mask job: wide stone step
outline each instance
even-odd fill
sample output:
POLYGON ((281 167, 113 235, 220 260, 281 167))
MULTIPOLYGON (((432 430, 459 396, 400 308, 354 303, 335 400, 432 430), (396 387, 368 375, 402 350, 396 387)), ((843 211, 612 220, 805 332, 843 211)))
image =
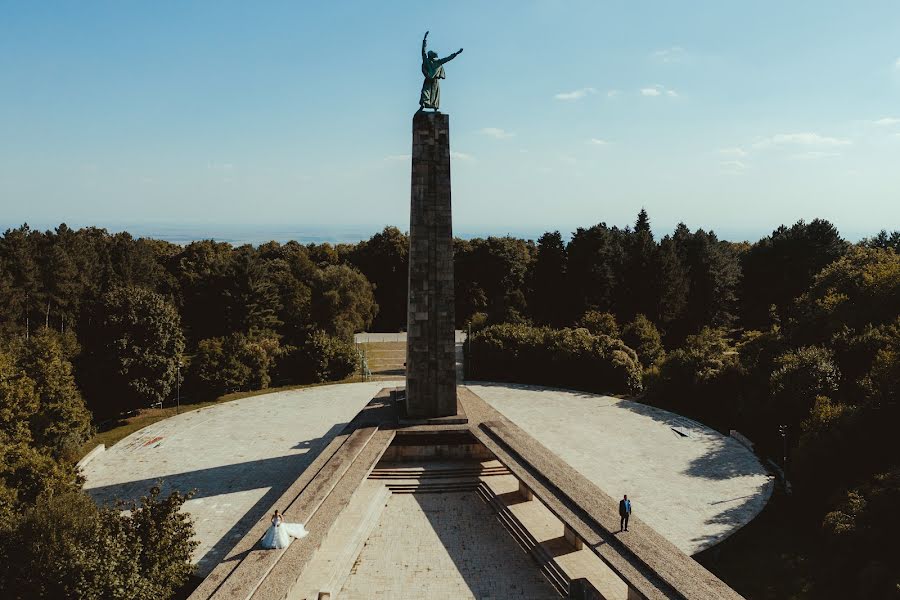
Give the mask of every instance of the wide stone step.
POLYGON ((387 469, 375 469, 369 477, 371 479, 385 480, 390 479, 440 479, 466 477, 497 476, 510 475, 509 471, 504 467, 493 467, 482 469, 427 470, 387 469))
POLYGON ((264 550, 259 545, 259 541, 267 526, 268 514, 247 534, 240 544, 244 549, 220 567, 230 566, 220 574, 215 571, 192 593, 191 600, 200 600, 214 597, 218 600, 246 600, 253 597, 266 598, 273 597, 272 588, 290 588, 320 545, 337 516, 349 502, 356 487, 363 481, 380 458, 393 436, 391 432, 378 432, 377 427, 360 427, 349 434, 337 450, 319 468, 298 494, 291 499, 291 490, 280 500, 287 522, 305 523, 310 534, 302 540, 295 540, 286 550, 264 550))
POLYGON ((377 525, 392 493, 383 485, 374 481, 364 481, 329 531, 322 544, 305 568, 299 581, 295 587, 293 597, 298 599, 317 600, 323 592, 329 594, 331 598, 336 598, 371 532, 377 525))
POLYGON ((571 580, 555 560, 534 537, 521 522, 496 495, 486 484, 482 483, 476 488, 479 494, 486 503, 497 513, 499 522, 504 526, 514 539, 532 558, 536 563, 541 571, 561 596, 568 596, 571 580))
POLYGON ((391 481, 385 483, 386 487, 393 493, 430 493, 457 492, 462 491, 475 490, 480 483, 479 478, 465 478, 467 479, 448 480, 424 482, 414 480, 397 482, 391 481))

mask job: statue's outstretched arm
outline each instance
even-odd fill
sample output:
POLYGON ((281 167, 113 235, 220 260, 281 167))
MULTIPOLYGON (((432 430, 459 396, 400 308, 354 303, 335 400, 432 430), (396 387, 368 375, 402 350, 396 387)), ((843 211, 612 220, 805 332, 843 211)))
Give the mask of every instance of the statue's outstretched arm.
POLYGON ((461 47, 460 50, 444 58, 439 60, 439 64, 443 64, 452 60, 461 53, 464 51, 461 47))
POLYGON ((426 51, 427 37, 429 32, 427 30, 423 38, 422 45, 422 56, 423 62, 426 58, 426 51))

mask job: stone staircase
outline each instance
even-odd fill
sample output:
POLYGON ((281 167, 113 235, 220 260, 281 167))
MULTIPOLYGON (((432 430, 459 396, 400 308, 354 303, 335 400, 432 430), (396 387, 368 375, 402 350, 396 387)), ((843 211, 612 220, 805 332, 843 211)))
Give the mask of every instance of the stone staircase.
MULTIPOLYGON (((268 513, 256 524, 190 596, 190 600, 238 600, 280 598, 283 590, 291 590, 324 541, 328 533, 354 498, 356 489, 366 481, 367 475, 378 462, 393 438, 393 431, 380 431, 376 426, 363 426, 356 428, 350 427, 334 438, 331 442, 278 501, 277 506, 285 506, 284 514, 287 521, 304 523, 310 533, 305 539, 295 540, 287 549, 276 551, 262 549, 258 543, 268 526, 268 513)), ((335 556, 334 562, 343 561, 343 557, 335 556)), ((374 523, 378 520, 373 514, 374 523)))
POLYGON ((482 477, 509 475, 509 470, 497 461, 430 463, 426 465, 417 465, 413 463, 379 464, 369 475, 369 479, 381 481, 393 493, 438 493, 472 491, 482 483, 482 477))
POLYGON ((505 500, 496 494, 486 482, 492 478, 510 476, 510 471, 496 459, 482 462, 468 461, 420 464, 412 463, 379 463, 369 475, 369 481, 380 481, 390 493, 399 494, 474 492, 497 514, 498 520, 516 542, 535 562, 541 572, 560 595, 564 597, 568 596, 571 579, 542 544, 531 534, 523 523, 510 510, 505 500))
POLYGON ((506 503, 496 495, 492 489, 486 483, 482 482, 475 488, 479 495, 496 513, 500 522, 524 551, 530 555, 546 578, 562 597, 568 597, 571 579, 559 565, 551 554, 534 537, 523 524, 509 509, 506 503))
POLYGON ((295 587, 291 597, 300 600, 317 600, 322 597, 336 598, 371 532, 376 526, 392 493, 382 483, 371 480, 365 480, 330 530, 319 548, 304 570, 300 580, 295 587))

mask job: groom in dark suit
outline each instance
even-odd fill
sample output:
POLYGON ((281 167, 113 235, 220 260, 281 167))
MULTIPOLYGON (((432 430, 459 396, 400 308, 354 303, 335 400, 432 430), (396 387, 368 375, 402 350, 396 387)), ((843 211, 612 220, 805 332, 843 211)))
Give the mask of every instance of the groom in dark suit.
POLYGON ((626 494, 619 503, 620 525, 620 531, 628 531, 628 523, 631 512, 631 503, 626 494))

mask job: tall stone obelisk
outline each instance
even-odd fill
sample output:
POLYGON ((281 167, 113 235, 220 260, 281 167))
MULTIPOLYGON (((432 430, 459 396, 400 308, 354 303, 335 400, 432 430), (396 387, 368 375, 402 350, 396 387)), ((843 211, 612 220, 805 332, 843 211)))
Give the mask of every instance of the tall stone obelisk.
POLYGON ((455 356, 454 289, 449 138, 449 116, 441 113, 420 111, 414 115, 413 124, 408 307, 406 390, 407 416, 411 418, 433 418, 457 415, 457 407, 455 356))

